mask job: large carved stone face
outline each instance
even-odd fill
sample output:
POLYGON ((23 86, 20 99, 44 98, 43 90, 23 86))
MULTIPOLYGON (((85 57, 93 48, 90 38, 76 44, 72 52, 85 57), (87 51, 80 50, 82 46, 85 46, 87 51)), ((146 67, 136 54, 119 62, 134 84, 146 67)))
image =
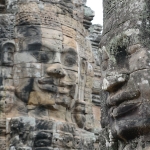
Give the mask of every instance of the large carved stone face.
MULTIPOLYGON (((29 4, 25 5, 25 4, 20 6, 21 10, 20 14, 16 15, 17 22, 15 27, 16 39, 15 41, 16 45, 16 51, 14 54, 14 77, 14 85, 16 89, 16 93, 17 97, 30 107, 28 110, 29 114, 36 117, 40 117, 40 115, 46 116, 58 120, 58 119, 66 121, 66 108, 70 109, 74 102, 73 100, 77 100, 77 95, 78 91, 77 87, 79 80, 78 74, 79 70, 79 50, 77 49, 78 43, 76 40, 78 32, 72 27, 68 26, 68 24, 65 20, 64 16, 59 15, 62 22, 54 20, 59 18, 55 14, 48 15, 46 10, 52 8, 57 11, 52 5, 45 5, 43 10, 40 11, 36 3, 31 3, 35 9, 39 16, 36 16, 35 12, 33 12, 28 9, 29 4), (26 16, 25 14, 30 13, 30 16, 26 16), (36 107, 36 109, 30 109, 31 107, 36 107), (40 113, 42 108, 44 114, 40 113), (48 116, 50 110, 52 115, 48 116), (55 18, 48 18, 52 16, 55 18), (56 111, 60 112, 58 115, 56 111), (40 20, 40 23, 37 22, 40 20)), ((71 21, 70 17, 66 18, 71 21)))
MULTIPOLYGON (((19 4, 19 13, 15 15, 16 22, 15 23, 15 40, 16 50, 14 54, 13 78, 15 89, 15 93, 18 99, 22 101, 25 105, 24 113, 33 117, 41 117, 64 121, 67 121, 77 123, 82 128, 84 128, 86 117, 85 113, 87 106, 91 108, 90 104, 85 104, 85 100, 91 103, 92 99, 92 90, 93 68, 91 64, 93 61, 93 57, 91 49, 90 41, 84 37, 87 36, 87 32, 81 23, 71 17, 69 13, 65 16, 60 8, 48 3, 42 4, 33 3, 27 4, 19 4), (73 111, 74 107, 83 107, 83 110, 79 110, 73 111)), ((91 128, 92 123, 86 128, 91 128)))
POLYGON ((32 26, 24 25, 26 26, 16 28, 17 32, 18 38, 19 51, 15 53, 14 59, 15 65, 15 71, 16 79, 18 76, 21 80, 17 86, 17 95, 25 102, 29 104, 40 105, 44 105, 46 106, 55 104, 55 100, 59 104, 65 105, 69 107, 72 98, 70 92, 77 82, 78 62, 78 54, 75 41, 74 39, 63 35, 62 30, 60 31, 48 28, 48 26, 43 27, 41 26, 32 26), (25 87, 29 87, 26 90, 25 87))
MULTIPOLYGON (((0 139, 0 147, 11 149, 29 150, 34 149, 38 150, 55 149, 95 149, 99 147, 94 133, 99 132, 100 108, 93 103, 92 102, 92 95, 93 93, 96 104, 100 104, 97 100, 99 89, 99 69, 97 72, 98 75, 94 77, 93 67, 97 67, 94 63, 91 44, 88 38, 88 32, 83 25, 85 1, 67 1, 63 0, 59 1, 33 1, 28 0, 26 1, 8 1, 6 10, 9 14, 0 15, 0 46, 1 53, 0 66, 0 98, 3 103, 0 102, 0 113, 2 113, 0 119, 1 127, 3 129, 3 140, 0 139)), ((86 28, 89 28, 89 19, 86 28)))
POLYGON ((103 90, 108 91, 109 95, 107 99, 107 105, 109 108, 109 123, 111 127, 113 135, 124 140, 129 140, 144 134, 145 136, 150 130, 150 124, 149 120, 150 110, 149 106, 150 106, 150 81, 149 58, 149 50, 140 44, 135 44, 136 37, 138 36, 138 30, 134 30, 124 32, 124 33, 113 38, 108 47, 103 47, 103 51, 102 72, 104 78, 103 81, 103 87, 102 85, 103 90))

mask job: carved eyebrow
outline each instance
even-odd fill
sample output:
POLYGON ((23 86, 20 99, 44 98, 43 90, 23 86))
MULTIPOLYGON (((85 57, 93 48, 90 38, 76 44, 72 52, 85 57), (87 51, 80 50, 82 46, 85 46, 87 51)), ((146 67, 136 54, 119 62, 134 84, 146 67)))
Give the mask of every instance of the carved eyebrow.
POLYGON ((27 27, 25 25, 25 28, 20 27, 20 29, 18 29, 18 31, 21 35, 22 34, 27 37, 28 36, 32 36, 32 32, 35 32, 37 36, 38 34, 39 36, 39 29, 38 28, 33 26, 27 27))
POLYGON ((66 52, 71 53, 75 55, 77 54, 77 51, 76 50, 72 48, 67 48, 69 49, 63 49, 62 53, 68 53, 66 52))
POLYGON ((53 51, 54 53, 54 50, 48 46, 46 45, 41 45, 41 51, 53 51))

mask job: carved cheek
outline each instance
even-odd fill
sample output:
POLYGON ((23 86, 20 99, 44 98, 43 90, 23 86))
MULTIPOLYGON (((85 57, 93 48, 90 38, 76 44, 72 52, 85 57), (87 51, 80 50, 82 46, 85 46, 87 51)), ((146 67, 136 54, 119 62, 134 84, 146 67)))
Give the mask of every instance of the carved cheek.
POLYGON ((129 66, 130 72, 134 72, 138 70, 142 70, 144 68, 148 68, 149 66, 148 62, 149 62, 148 54, 146 50, 147 49, 142 48, 144 49, 140 48, 142 49, 138 49, 140 50, 132 54, 130 58, 129 59, 129 66))
POLYGON ((60 80, 60 84, 69 85, 75 85, 76 84, 78 79, 77 72, 71 71, 69 70, 65 70, 66 74, 66 76, 60 80))
POLYGON ((19 53, 21 52, 16 52, 14 55, 14 64, 24 63, 28 63, 32 62, 33 63, 37 62, 37 59, 33 56, 35 55, 31 55, 31 54, 27 52, 23 52, 19 53))
POLYGON ((77 124, 79 128, 83 128, 86 120, 85 115, 81 114, 75 114, 74 116, 77 124))
POLYGON ((62 135, 62 140, 61 141, 63 146, 68 147, 66 148, 71 148, 73 144, 73 136, 70 134, 62 134, 61 137, 62 135))

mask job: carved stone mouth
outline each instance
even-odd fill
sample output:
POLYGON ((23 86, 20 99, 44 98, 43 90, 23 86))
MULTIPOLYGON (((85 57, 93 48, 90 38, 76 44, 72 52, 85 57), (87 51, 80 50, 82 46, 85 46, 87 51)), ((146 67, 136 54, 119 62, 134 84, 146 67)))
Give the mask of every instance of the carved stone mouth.
POLYGON ((41 90, 54 93, 68 94, 69 93, 71 88, 74 84, 70 82, 67 82, 63 81, 65 82, 60 82, 60 81, 59 79, 51 78, 40 78, 42 79, 38 79, 38 86, 41 90))
POLYGON ((68 80, 63 79, 59 79, 47 77, 48 78, 44 78, 38 79, 38 83, 41 84, 51 84, 63 87, 75 85, 73 84, 76 84, 76 82, 68 80))
POLYGON ((40 84, 38 85, 40 89, 46 91, 56 93, 58 92, 57 86, 52 84, 40 84))
POLYGON ((107 102, 108 105, 111 106, 115 106, 120 104, 126 101, 132 100, 139 97, 140 95, 140 91, 138 90, 135 90, 131 91, 122 91, 118 93, 117 93, 114 95, 110 97, 108 97, 107 102))
POLYGON ((53 79, 55 78, 40 78, 42 79, 38 79, 38 83, 41 84, 57 84, 54 82, 57 82, 53 79))
POLYGON ((61 80, 60 81, 60 85, 63 86, 72 86, 76 84, 74 81, 61 80))
POLYGON ((38 85, 41 90, 49 92, 55 93, 68 94, 70 91, 68 87, 63 87, 65 86, 61 87, 63 86, 57 86, 53 84, 40 84, 38 85))
POLYGON ((137 109, 141 104, 141 102, 135 102, 131 101, 133 102, 130 101, 128 102, 126 102, 121 104, 117 107, 112 110, 112 116, 115 118, 119 117, 124 116, 128 113, 131 113, 137 109))
POLYGON ((128 90, 126 91, 122 91, 118 92, 114 95, 110 97, 108 97, 107 102, 108 106, 112 107, 111 108, 111 116, 113 116, 115 118, 123 116, 125 116, 125 115, 134 111, 138 108, 141 103, 134 100, 137 99, 139 96, 140 98, 140 91, 138 90, 128 90))

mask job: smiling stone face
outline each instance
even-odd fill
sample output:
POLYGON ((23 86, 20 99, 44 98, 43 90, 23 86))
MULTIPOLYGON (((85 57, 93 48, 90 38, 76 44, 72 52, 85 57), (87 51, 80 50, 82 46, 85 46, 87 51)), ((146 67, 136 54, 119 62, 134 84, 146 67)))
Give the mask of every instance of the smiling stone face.
MULTIPOLYGON (((58 103, 60 103, 69 107, 71 99, 70 90, 77 84, 78 62, 78 54, 76 46, 76 42, 74 38, 64 36, 62 31, 55 30, 53 29, 49 29, 48 26, 43 27, 41 26, 26 26, 20 27, 20 26, 16 28, 17 32, 18 38, 19 51, 15 53, 14 58, 15 67, 14 68, 15 72, 14 76, 21 78, 30 78, 28 84, 30 83, 31 91, 27 92, 22 99, 29 104, 40 105, 44 105, 46 106, 55 104, 55 100, 58 99, 58 103), (68 101, 63 101, 64 96, 68 97, 68 101), (29 69, 32 71, 31 75, 27 73, 29 73, 29 69), (23 71, 19 71, 22 69, 23 67, 23 71), (33 67, 35 70, 31 70, 33 67)), ((26 86, 27 82, 24 83, 24 85, 20 82, 17 87, 17 95, 21 97, 21 93, 25 92, 24 87, 26 86)))
MULTIPOLYGON (((28 4, 20 5, 20 14, 16 15, 17 21, 17 25, 15 29, 16 35, 16 40, 17 50, 14 55, 14 82, 16 89, 16 93, 17 97, 30 106, 38 107, 43 106, 45 107, 44 113, 48 114, 50 109, 45 108, 48 107, 53 107, 55 111, 62 107, 60 110, 60 114, 63 113, 64 115, 62 118, 58 113, 58 117, 54 115, 46 116, 55 119, 61 119, 65 121, 66 108, 70 108, 74 95, 78 82, 78 63, 79 53, 77 49, 77 40, 76 42, 77 33, 73 27, 68 27, 60 23, 64 23, 63 16, 60 15, 60 19, 62 19, 62 22, 59 22, 57 17, 55 13, 57 7, 55 7, 49 4, 43 5, 44 9, 40 11, 39 6, 35 3, 31 3, 35 9, 32 13, 28 7, 28 4), (47 15, 47 8, 50 12, 50 9, 53 8, 51 14, 47 15), (26 14, 28 14, 29 12, 31 17, 27 18, 26 14), (35 16, 35 12, 39 14, 39 16, 35 16), (54 18, 49 18, 52 14, 54 18)), ((31 115, 38 116, 38 111, 33 111, 32 108, 29 112, 29 114, 31 110, 31 115)), ((68 17, 68 21, 72 20, 68 17)))
POLYGON ((128 7, 133 6, 134 2, 125 1, 121 3, 110 2, 106 0, 104 3, 105 15, 104 26, 104 35, 101 41, 102 58, 102 62, 101 66, 103 78, 103 82, 102 86, 103 90, 109 92, 109 95, 106 101, 106 107, 110 110, 108 111, 109 119, 109 124, 114 137, 117 139, 121 139, 125 141, 129 141, 131 140, 150 133, 149 110, 150 102, 150 96, 149 92, 150 88, 150 68, 149 57, 150 59, 149 50, 149 43, 148 41, 149 35, 145 33, 145 29, 148 33, 149 25, 145 25, 146 20, 149 15, 149 11, 146 13, 147 9, 147 2, 141 1, 137 2, 143 7, 134 6, 134 9, 130 9, 129 12, 126 11, 121 7, 126 4, 128 5, 124 7, 128 7), (112 6, 116 6, 118 10, 116 17, 113 11, 111 17, 106 13, 112 6), (133 22, 131 14, 138 15, 143 14, 143 21, 139 16, 133 22), (113 30, 109 30, 112 22, 114 23, 112 29, 113 30), (119 18, 117 22, 114 22, 111 20, 119 18), (122 21, 126 18, 127 21, 122 21), (145 13, 147 14, 147 16, 144 16, 145 13))
MULTIPOLYGON (((92 51, 91 43, 88 38, 88 31, 86 28, 90 27, 90 22, 93 15, 84 14, 85 1, 67 1, 63 0, 59 1, 46 1, 42 0, 38 1, 26 0, 22 1, 8 1, 5 8, 9 15, 0 15, 0 37, 4 38, 0 42, 1 56, 0 63, 2 67, 1 72, 2 80, 0 84, 0 98, 2 102, 0 104, 0 111, 3 115, 0 120, 3 124, 3 128, 8 128, 3 131, 3 140, 0 139, 0 146, 7 141, 6 145, 2 145, 10 149, 31 150, 33 149, 38 150, 63 149, 67 150, 72 149, 98 149, 98 140, 96 140, 99 133, 100 122, 99 124, 100 116, 99 101, 97 100, 99 89, 99 75, 97 78, 94 72, 93 66, 96 67, 95 64, 92 51), (92 103, 92 94, 94 94, 95 103, 92 103), (6 131, 7 133, 7 140, 6 139, 6 131), (94 83, 93 82, 93 78, 95 78, 94 83)), ((98 75, 100 74, 98 69, 98 75)))
MULTIPOLYGON (((115 43, 116 44, 114 47, 110 46, 110 52, 103 48, 103 55, 109 55, 107 60, 104 59, 106 57, 103 57, 103 61, 103 62, 107 61, 108 66, 103 69, 103 74, 104 76, 102 88, 104 90, 109 92, 109 95, 106 102, 110 109, 109 110, 109 115, 112 122, 111 126, 112 130, 114 136, 121 136, 125 138, 125 139, 129 139, 137 136, 136 133, 140 134, 140 129, 141 125, 136 119, 138 114, 139 117, 140 115, 138 112, 141 112, 141 117, 143 117, 145 110, 143 113, 143 108, 141 108, 141 104, 143 100, 141 96, 141 92, 140 85, 141 87, 140 81, 136 81, 140 71, 136 71, 135 73, 130 70, 131 69, 131 65, 130 60, 137 54, 129 55, 128 50, 129 46, 124 46, 122 42, 119 46, 115 43), (132 135, 130 129, 134 130, 132 135)), ((115 38, 120 41, 121 36, 115 38)))

